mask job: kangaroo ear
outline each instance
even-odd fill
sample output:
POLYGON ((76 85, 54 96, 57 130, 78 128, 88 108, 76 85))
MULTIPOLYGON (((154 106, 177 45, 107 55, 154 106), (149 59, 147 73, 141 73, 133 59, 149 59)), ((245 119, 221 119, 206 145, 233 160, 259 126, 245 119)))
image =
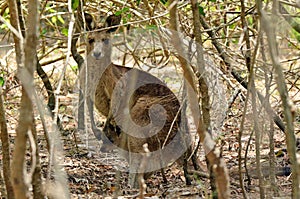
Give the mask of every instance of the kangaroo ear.
MULTIPOLYGON (((115 16, 117 15, 112 15, 108 16, 105 23, 105 27, 109 27, 119 25, 121 21, 121 15, 115 16)), ((109 33, 113 32, 117 30, 117 28, 112 28, 106 31, 109 33)))
POLYGON ((84 13, 85 21, 87 28, 86 26, 87 30, 94 30, 95 28, 95 24, 94 19, 92 15, 88 13, 84 13))

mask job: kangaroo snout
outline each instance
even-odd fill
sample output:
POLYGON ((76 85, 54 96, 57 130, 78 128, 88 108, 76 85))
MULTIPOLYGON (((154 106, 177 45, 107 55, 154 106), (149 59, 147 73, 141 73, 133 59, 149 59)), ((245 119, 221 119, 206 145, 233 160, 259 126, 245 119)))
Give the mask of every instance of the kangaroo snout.
POLYGON ((103 54, 99 51, 94 51, 93 53, 93 57, 98 60, 99 59, 103 56, 100 55, 103 54))

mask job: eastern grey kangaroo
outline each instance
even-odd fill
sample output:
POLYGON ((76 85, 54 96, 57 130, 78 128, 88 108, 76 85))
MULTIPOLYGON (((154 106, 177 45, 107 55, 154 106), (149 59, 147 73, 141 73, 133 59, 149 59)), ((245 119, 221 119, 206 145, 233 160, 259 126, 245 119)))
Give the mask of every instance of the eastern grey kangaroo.
MULTIPOLYGON (((86 69, 80 74, 81 78, 87 77, 86 95, 92 124, 93 131, 96 137, 104 142, 103 146, 103 150, 110 148, 110 146, 114 146, 121 150, 123 155, 127 158, 130 168, 130 184, 135 187, 138 185, 137 177, 139 173, 143 173, 145 178, 149 177, 152 172, 161 168, 166 167, 171 163, 175 161, 187 161, 187 154, 190 155, 190 134, 187 132, 182 132, 180 126, 184 118, 181 118, 181 109, 180 102, 172 91, 162 81, 150 74, 141 70, 117 65, 113 64, 111 60, 112 47, 111 40, 111 35, 117 28, 109 28, 119 24, 121 19, 120 16, 111 15, 107 17, 105 24, 98 32, 96 29, 88 34, 89 41, 87 45, 86 69), (103 130, 98 129, 94 122, 92 101, 100 113, 107 118, 105 125, 103 130), (144 168, 140 168, 142 159, 145 157, 145 144, 147 144, 150 156, 147 163, 144 168)), ((184 171, 187 185, 191 183, 187 173, 187 168, 184 166, 184 171)), ((86 25, 92 27, 91 23, 86 25)))

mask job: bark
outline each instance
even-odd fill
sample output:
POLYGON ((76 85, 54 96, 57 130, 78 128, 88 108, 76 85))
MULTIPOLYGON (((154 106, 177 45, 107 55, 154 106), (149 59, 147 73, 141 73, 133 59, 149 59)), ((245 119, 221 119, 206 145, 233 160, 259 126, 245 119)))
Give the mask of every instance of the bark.
MULTIPOLYGON (((48 105, 47 103, 50 113, 51 111, 52 117, 53 115, 53 111, 55 107, 55 99, 54 90, 52 86, 48 76, 46 72, 43 69, 39 61, 37 61, 36 66, 37 67, 36 69, 39 76, 41 78, 47 92, 48 98, 48 105)), ((58 125, 60 125, 60 121, 58 119, 58 125)))
POLYGON ((20 199, 24 199, 29 198, 28 190, 28 186, 25 182, 24 175, 25 157, 26 147, 27 136, 27 132, 29 128, 32 124, 32 121, 30 116, 32 112, 32 106, 31 101, 29 97, 24 88, 22 88, 22 94, 20 112, 19 120, 18 125, 16 131, 17 136, 15 140, 15 147, 13 155, 12 164, 12 179, 15 196, 16 198, 20 199))
MULTIPOLYGON (((18 17, 17 5, 15 0, 9 0, 10 19, 10 22, 13 27, 20 33, 20 28, 19 24, 18 17)), ((17 35, 13 34, 14 41, 16 54, 16 60, 18 65, 20 65, 22 61, 21 62, 23 54, 22 50, 21 44, 21 40, 17 35)), ((18 36, 22 36, 21 34, 18 36)))
MULTIPOLYGON (((36 199, 40 199, 44 198, 44 195, 42 189, 42 184, 41 167, 39 153, 38 147, 37 132, 35 124, 34 126, 34 122, 33 120, 33 124, 31 129, 34 141, 35 147, 31 147, 32 150, 36 150, 34 151, 36 152, 31 154, 33 155, 35 154, 35 166, 33 174, 32 184, 33 188, 33 198, 36 199)), ((34 159, 33 157, 32 159, 34 159)))
MULTIPOLYGON (((80 35, 80 33, 84 26, 84 22, 82 14, 82 7, 81 3, 80 3, 77 9, 76 18, 75 31, 73 35, 72 36, 71 47, 71 51, 73 58, 76 62, 78 66, 79 72, 80 72, 82 67, 84 63, 84 59, 78 51, 77 49, 77 45, 76 45, 80 35)), ((85 97, 83 93, 84 92, 83 89, 85 86, 80 84, 79 96, 78 115, 78 129, 80 130, 84 130, 85 128, 85 97)))
MULTIPOLYGON (((11 174, 12 184, 14 192, 15 198, 27 198, 27 186, 26 186, 23 173, 24 169, 23 170, 25 156, 26 146, 26 134, 29 126, 31 122, 31 120, 28 121, 29 117, 27 116, 31 114, 31 102, 23 88, 22 90, 22 94, 20 111, 20 115, 18 125, 16 130, 17 136, 15 140, 15 147, 13 155, 11 170, 11 174)), ((16 55, 16 59, 19 70, 22 63, 22 59, 23 55, 22 44, 23 39, 21 33, 18 19, 18 15, 17 4, 15 0, 10 0, 9 5, 11 24, 18 32, 19 34, 18 36, 14 34, 15 49, 16 55)))
MULTIPOLYGON (((12 179, 14 192, 16 198, 29 198, 28 185, 26 184, 24 172, 25 161, 25 157, 27 138, 27 132, 32 126, 33 117, 32 112, 33 112, 32 103, 30 96, 33 90, 33 73, 35 69, 36 63, 37 30, 37 25, 38 19, 37 10, 38 2, 33 0, 33 1, 28 2, 28 11, 32 14, 28 15, 28 25, 26 41, 26 48, 24 56, 24 66, 22 62, 23 61, 21 53, 23 49, 22 47, 23 43, 16 40, 14 41, 20 45, 16 45, 16 53, 18 64, 18 74, 20 79, 22 83, 22 92, 20 112, 18 123, 16 130, 15 149, 13 154, 12 167, 12 179)), ((10 6, 12 7, 11 14, 12 23, 18 31, 19 30, 18 26, 19 22, 17 20, 16 16, 20 17, 15 6, 15 2, 11 1, 10 6)))
POLYGON ((7 129, 7 125, 6 121, 5 112, 4 106, 2 98, 2 90, 0 87, 0 120, 1 140, 2 145, 3 165, 3 175, 5 183, 6 191, 5 197, 6 197, 9 199, 13 199, 14 197, 13 189, 11 180, 10 175, 11 175, 10 160, 10 156, 9 137, 7 129))

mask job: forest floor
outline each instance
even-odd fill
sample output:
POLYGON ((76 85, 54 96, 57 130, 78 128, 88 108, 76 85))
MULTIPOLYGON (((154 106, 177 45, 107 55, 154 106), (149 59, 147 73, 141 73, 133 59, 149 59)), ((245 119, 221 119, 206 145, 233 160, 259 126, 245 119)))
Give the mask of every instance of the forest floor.
MULTIPOLYGON (((81 136, 77 134, 74 128, 75 124, 68 122, 67 129, 62 136, 64 155, 64 168, 66 172, 69 189, 72 199, 85 199, 114 198, 116 195, 119 198, 139 198, 139 190, 130 188, 128 184, 128 172, 124 171, 127 167, 126 161, 119 157, 118 153, 96 153, 95 150, 88 150, 86 146, 80 139, 81 136), (118 172, 120 167, 124 168, 122 172, 118 172)), ((205 165, 205 161, 201 147, 198 153, 199 161, 202 171, 195 172, 190 162, 189 167, 191 171, 192 185, 186 186, 182 167, 176 163, 165 169, 165 174, 168 182, 164 184, 161 172, 157 172, 146 180, 147 189, 144 198, 211 198, 209 181, 205 165)), ((231 198, 243 198, 239 183, 237 154, 236 149, 229 151, 223 147, 223 156, 227 166, 230 178, 231 198)), ((287 176, 277 176, 277 195, 272 191, 269 178, 266 177, 264 183, 267 198, 276 198, 281 199, 290 198, 291 190, 291 179, 288 174, 287 176)), ((258 180, 256 179, 254 163, 256 157, 251 155, 249 159, 249 171, 251 180, 251 184, 245 184, 249 198, 259 198, 258 180)), ((48 153, 44 136, 41 132, 39 135, 39 145, 43 177, 46 177, 48 165, 48 153)), ((16 134, 11 133, 12 143, 16 134)), ((3 189, 4 185, 2 180, 1 187, 3 189)), ((281 164, 285 164, 281 161, 287 161, 280 159, 281 164)), ((231 140, 230 136, 225 140, 231 140)))

